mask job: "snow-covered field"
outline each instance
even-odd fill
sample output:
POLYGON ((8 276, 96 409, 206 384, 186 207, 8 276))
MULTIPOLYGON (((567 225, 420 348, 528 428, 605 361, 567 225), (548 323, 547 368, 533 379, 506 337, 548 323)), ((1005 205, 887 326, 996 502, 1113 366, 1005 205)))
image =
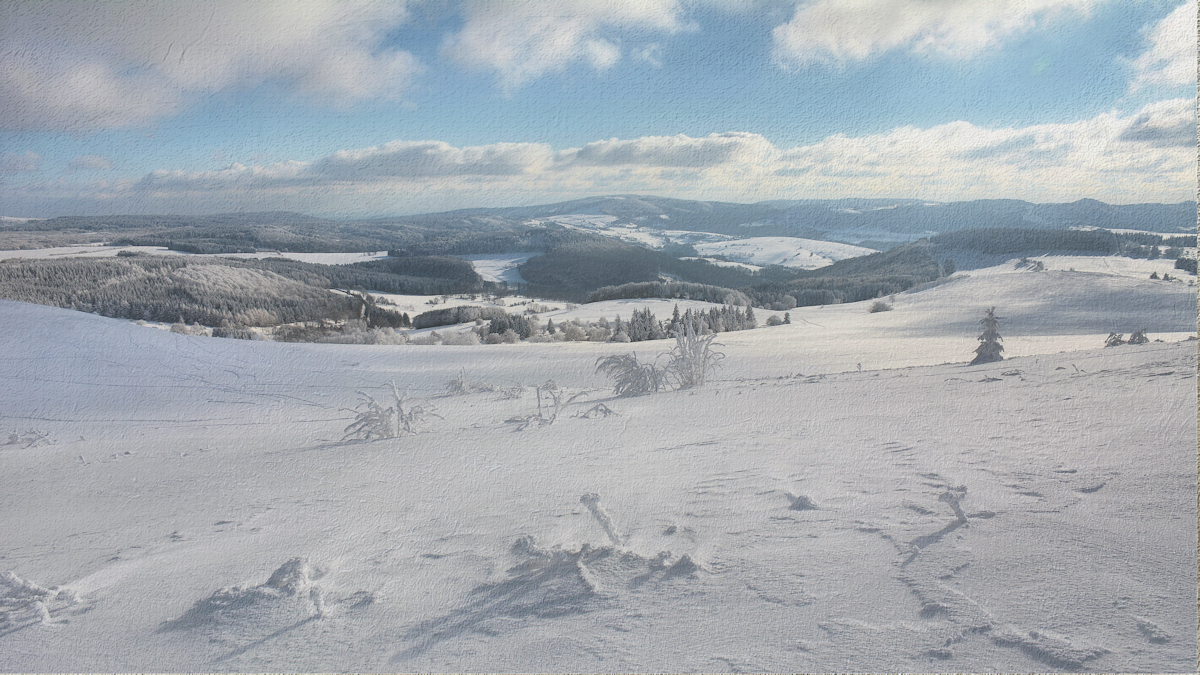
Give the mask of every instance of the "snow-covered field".
POLYGON ((526 283, 516 267, 538 254, 534 253, 518 253, 516 254, 504 254, 461 256, 465 259, 471 261, 475 270, 485 281, 496 282, 506 282, 511 285, 522 284, 526 283))
POLYGON ((790 237, 750 237, 750 238, 694 244, 697 252, 704 256, 723 256, 732 261, 762 266, 769 265, 778 265, 803 269, 813 269, 829 265, 836 261, 875 253, 875 250, 847 244, 790 237))
MULTIPOLYGON (((668 230, 616 222, 615 216, 567 215, 550 218, 545 220, 569 227, 602 233, 629 243, 660 249, 669 243, 692 244, 700 255, 707 258, 721 256, 736 264, 751 266, 755 269, 768 265, 777 265, 805 269, 813 269, 829 265, 838 260, 872 254, 876 250, 848 244, 791 237, 747 237, 741 238, 711 233, 680 230, 668 230)), ((761 224, 750 223, 742 227, 754 227, 761 224)), ((726 262, 713 260, 718 264, 730 265, 726 262)))
MULTIPOLYGON (((629 350, 649 358, 670 343, 563 343, 459 347, 284 344, 192 337, 64 310, 0 301, 0 670, 17 671, 980 672, 1194 672, 1196 661, 1196 341, 1194 287, 1110 273, 963 273, 939 285, 896 296, 892 312, 867 313, 865 303, 791 310, 791 325, 721 334, 725 365, 704 388, 616 399, 594 369, 597 357, 629 350), (368 442, 343 441, 360 389, 384 401, 390 379, 434 408, 414 435, 368 442), (984 307, 996 305, 1009 360, 967 367, 984 307), (1164 342, 1098 349, 1107 332, 1141 329, 1164 342), (445 383, 465 374, 467 384, 451 396, 445 383), (559 409, 544 387, 558 386, 559 409)), ((558 317, 627 314, 637 301, 559 310, 558 317)))
MULTIPOLYGON (((1196 277, 1175 268, 1175 259, 1138 259, 1119 256, 1086 256, 1046 255, 1029 258, 1030 261, 1041 262, 1046 270, 1057 271, 1072 271, 1121 276, 1140 279, 1148 279, 1153 272, 1160 277, 1166 274, 1186 280, 1194 281, 1196 277)), ((1007 264, 983 270, 973 270, 971 274, 1003 274, 1019 267, 1020 262, 1014 260, 1007 264)))

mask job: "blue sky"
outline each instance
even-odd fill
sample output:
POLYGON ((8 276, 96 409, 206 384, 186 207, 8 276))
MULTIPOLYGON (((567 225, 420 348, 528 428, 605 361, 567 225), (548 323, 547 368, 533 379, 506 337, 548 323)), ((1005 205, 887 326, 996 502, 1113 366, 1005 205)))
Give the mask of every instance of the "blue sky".
POLYGON ((468 207, 542 203, 599 194, 633 193, 746 202, 782 198, 909 197, 936 200, 1014 198, 1045 202, 1093 198, 1116 203, 1185 201, 1195 196, 1195 5, 1174 0, 712 0, 293 2, 0 0, 0 215, 20 217, 117 213, 203 213, 281 209, 335 216, 391 215, 468 207))

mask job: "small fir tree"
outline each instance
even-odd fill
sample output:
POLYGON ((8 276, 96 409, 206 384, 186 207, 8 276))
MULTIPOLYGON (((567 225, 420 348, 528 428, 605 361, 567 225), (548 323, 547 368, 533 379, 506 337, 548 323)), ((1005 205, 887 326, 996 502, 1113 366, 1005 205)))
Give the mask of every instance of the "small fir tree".
POLYGON ((973 365, 995 362, 1003 360, 1001 353, 1004 349, 1001 343, 1002 339, 999 333, 999 319, 995 315, 995 307, 985 310, 985 316, 980 322, 983 327, 983 332, 978 338, 981 344, 975 349, 976 356, 969 364, 973 365))

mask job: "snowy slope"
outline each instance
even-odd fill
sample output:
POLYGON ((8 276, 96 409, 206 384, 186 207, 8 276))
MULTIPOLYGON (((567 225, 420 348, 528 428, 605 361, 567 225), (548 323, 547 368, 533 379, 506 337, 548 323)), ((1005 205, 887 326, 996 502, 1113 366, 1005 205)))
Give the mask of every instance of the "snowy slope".
POLYGON ((475 270, 485 281, 496 282, 506 282, 512 285, 522 284, 526 283, 516 268, 537 253, 518 253, 516 254, 504 254, 461 256, 463 258, 472 262, 475 270))
POLYGON ((724 256, 732 261, 760 265, 779 265, 804 269, 813 269, 829 265, 839 260, 867 255, 877 252, 875 250, 847 244, 790 237, 751 237, 742 239, 694 244, 697 252, 705 256, 724 256))
POLYGON ((0 671, 858 671, 1037 672, 1061 670, 1182 672, 1196 663, 1196 342, 1087 349, 1108 324, 1159 321, 1151 330, 1195 332, 1193 289, 1113 276, 1049 272, 966 276, 896 299, 894 311, 868 314, 864 304, 792 310, 792 325, 721 335, 726 367, 703 389, 612 399, 594 359, 627 349, 647 358, 670 345, 573 343, 451 347, 276 344, 184 336, 63 310, 0 301, 0 444, 0 582, 0 671), (437 407, 417 435, 360 443, 341 440, 360 389, 380 398, 390 379, 437 407), (997 305, 1011 359, 987 366, 966 366, 983 306, 997 305), (531 418, 552 404, 534 389, 550 380, 576 398, 548 425, 531 418), (445 382, 466 372, 470 393, 446 395, 445 382))

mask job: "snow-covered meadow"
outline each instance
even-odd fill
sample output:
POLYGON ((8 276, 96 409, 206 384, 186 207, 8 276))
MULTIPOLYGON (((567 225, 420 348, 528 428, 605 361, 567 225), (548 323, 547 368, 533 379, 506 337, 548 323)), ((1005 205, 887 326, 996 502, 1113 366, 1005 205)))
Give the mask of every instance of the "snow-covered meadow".
POLYGON ((694 248, 703 256, 722 256, 731 261, 761 266, 774 265, 804 269, 814 269, 829 265, 839 260, 871 254, 875 250, 847 244, 791 237, 750 237, 742 239, 732 239, 725 241, 698 243, 694 248))
MULTIPOLYGON (((1191 672, 1196 665, 1196 368, 1195 287, 1125 274, 1065 269, 1047 262, 1047 271, 976 270, 891 299, 892 311, 869 313, 866 303, 793 309, 788 325, 722 334, 723 366, 703 388, 614 398, 596 358, 629 351, 650 359, 669 342, 520 344, 449 347, 286 344, 193 337, 65 310, 0 301, 0 669, 7 671, 554 671, 1191 672), (386 402, 392 380, 426 411, 413 434, 362 443, 342 438, 363 392, 386 402), (996 305, 1008 361, 968 367, 983 309, 996 305), (1161 342, 1102 349, 1106 334, 1144 329, 1161 342)), ((556 321, 623 314, 647 304, 662 319, 674 301, 614 301, 544 312, 556 321)))

